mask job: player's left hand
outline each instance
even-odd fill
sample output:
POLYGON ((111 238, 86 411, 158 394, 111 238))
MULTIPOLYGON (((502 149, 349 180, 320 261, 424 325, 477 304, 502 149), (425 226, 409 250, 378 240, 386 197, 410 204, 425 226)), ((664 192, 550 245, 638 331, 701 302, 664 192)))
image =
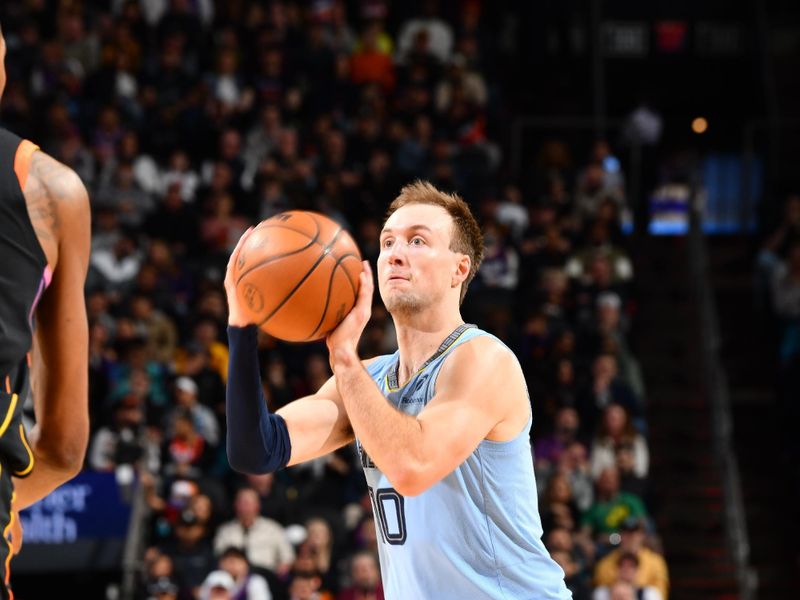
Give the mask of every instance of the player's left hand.
POLYGON ((326 340, 329 351, 331 367, 335 370, 335 366, 343 361, 357 357, 357 348, 360 337, 371 316, 371 310, 374 287, 372 272, 368 261, 363 261, 363 268, 360 276, 360 285, 356 303, 339 325, 329 334, 326 340))

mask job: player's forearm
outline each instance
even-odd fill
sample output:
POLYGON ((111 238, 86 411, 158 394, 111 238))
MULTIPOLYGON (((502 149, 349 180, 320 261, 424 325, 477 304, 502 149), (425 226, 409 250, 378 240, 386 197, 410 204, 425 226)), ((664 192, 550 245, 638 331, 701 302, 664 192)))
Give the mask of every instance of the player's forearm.
POLYGON ((273 472, 285 466, 291 454, 291 445, 286 424, 281 416, 269 414, 261 385, 257 353, 257 332, 255 326, 243 327, 229 326, 228 331, 230 348, 229 355, 229 375, 226 389, 227 451, 230 464, 236 470, 243 473, 254 474, 273 472))
POLYGON ((410 481, 414 480, 423 467, 424 445, 423 432, 419 422, 414 418, 399 411, 390 405, 362 365, 355 352, 334 357, 333 367, 338 391, 342 398, 355 435, 372 460, 390 480, 395 488, 404 496, 410 481))

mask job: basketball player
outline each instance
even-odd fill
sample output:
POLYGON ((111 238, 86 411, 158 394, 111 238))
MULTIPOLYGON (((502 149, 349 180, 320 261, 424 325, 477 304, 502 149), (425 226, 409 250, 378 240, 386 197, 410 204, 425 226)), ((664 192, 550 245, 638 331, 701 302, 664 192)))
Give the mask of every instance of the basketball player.
POLYGON ((358 340, 370 316, 374 280, 365 262, 356 305, 327 340, 334 376, 314 395, 292 402, 271 416, 261 395, 256 352, 256 327, 247 323, 239 309, 230 276, 226 283, 230 305, 231 360, 227 396, 229 458, 234 469, 257 474, 316 458, 356 439, 374 509, 386 599, 570 599, 563 573, 543 546, 529 439, 531 412, 525 381, 516 357, 496 338, 462 321, 459 306, 482 258, 483 244, 478 224, 463 201, 421 181, 404 188, 391 205, 380 239, 381 249, 377 265, 380 294, 396 325, 399 351, 363 362, 357 355, 358 340))
MULTIPOLYGON (((5 539, 0 544, 0 599, 13 598, 8 586, 12 543, 6 543, 12 531, 13 549, 18 551, 22 542, 17 511, 31 505, 77 474, 81 467, 88 439, 88 331, 83 291, 90 251, 90 213, 87 193, 77 174, 42 152, 34 144, 0 128, 0 298, 0 521, 5 539), (32 390, 37 424, 28 440, 22 422, 22 406, 30 386, 32 390)), ((0 98, 5 84, 5 41, 0 30, 0 98)))

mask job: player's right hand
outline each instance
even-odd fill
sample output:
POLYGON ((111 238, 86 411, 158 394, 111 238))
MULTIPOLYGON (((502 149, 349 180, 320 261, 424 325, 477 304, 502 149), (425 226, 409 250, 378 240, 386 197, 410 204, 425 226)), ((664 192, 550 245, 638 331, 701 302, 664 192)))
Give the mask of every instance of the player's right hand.
POLYGON ((233 326, 244 327, 251 324, 243 311, 241 310, 239 301, 236 292, 236 284, 234 280, 233 271, 241 249, 247 239, 254 229, 254 227, 249 227, 241 237, 233 251, 228 261, 224 283, 228 303, 229 311, 228 324, 233 326))

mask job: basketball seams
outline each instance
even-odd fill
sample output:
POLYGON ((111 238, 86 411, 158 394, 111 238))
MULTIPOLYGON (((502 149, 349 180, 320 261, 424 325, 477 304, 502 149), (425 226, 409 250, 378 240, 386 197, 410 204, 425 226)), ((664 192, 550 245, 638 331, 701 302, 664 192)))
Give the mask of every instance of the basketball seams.
MULTIPOLYGON (((323 245, 319 240, 321 229, 319 221, 311 215, 309 215, 316 229, 313 237, 309 236, 308 232, 288 226, 285 222, 279 222, 268 224, 274 217, 258 225, 255 229, 279 228, 289 230, 304 236, 310 240, 308 244, 299 249, 270 257, 252 266, 247 270, 239 274, 235 282, 235 287, 239 285, 245 275, 258 268, 273 261, 305 251, 315 243, 323 245)), ((241 248, 237 254, 235 265, 238 260, 243 248, 241 248)))
POLYGON ((297 291, 305 282, 324 259, 329 254, 331 249, 345 229, 339 227, 330 242, 324 248, 315 262, 292 289, 264 319, 257 324, 260 328, 275 315, 297 291))
MULTIPOLYGON (((358 258, 354 253, 348 253, 338 258, 331 253, 327 254, 336 261, 333 267, 328 281, 326 297, 324 307, 319 322, 313 331, 304 339, 311 340, 315 334, 319 331, 326 318, 330 304, 330 299, 333 287, 333 283, 337 270, 345 259, 351 257, 358 258)), ((345 278, 349 283, 354 295, 354 302, 356 298, 356 289, 346 269, 342 269, 344 273, 345 278)))
MULTIPOLYGON (((237 287, 244 277, 253 271, 263 266, 278 260, 303 252, 314 245, 314 243, 318 243, 318 240, 309 238, 309 243, 298 249, 269 257, 250 267, 245 271, 241 273, 235 283, 236 283, 237 287)), ((238 254, 237 259, 238 261, 238 254)))
MULTIPOLYGON (((355 258, 360 264, 360 257, 352 252, 349 252, 344 255, 340 257, 336 257, 333 255, 337 259, 337 263, 336 267, 338 268, 345 259, 350 258, 355 258)), ((349 272, 345 269, 343 269, 345 273, 347 279, 354 293, 354 297, 358 296, 356 287, 351 278, 349 272)))
POLYGON ((276 223, 269 225, 262 225, 257 228, 260 229, 266 229, 277 228, 289 230, 309 238, 312 242, 324 247, 324 243, 319 240, 320 230, 318 225, 317 230, 313 238, 305 231, 291 227, 289 227, 283 223, 276 223))

